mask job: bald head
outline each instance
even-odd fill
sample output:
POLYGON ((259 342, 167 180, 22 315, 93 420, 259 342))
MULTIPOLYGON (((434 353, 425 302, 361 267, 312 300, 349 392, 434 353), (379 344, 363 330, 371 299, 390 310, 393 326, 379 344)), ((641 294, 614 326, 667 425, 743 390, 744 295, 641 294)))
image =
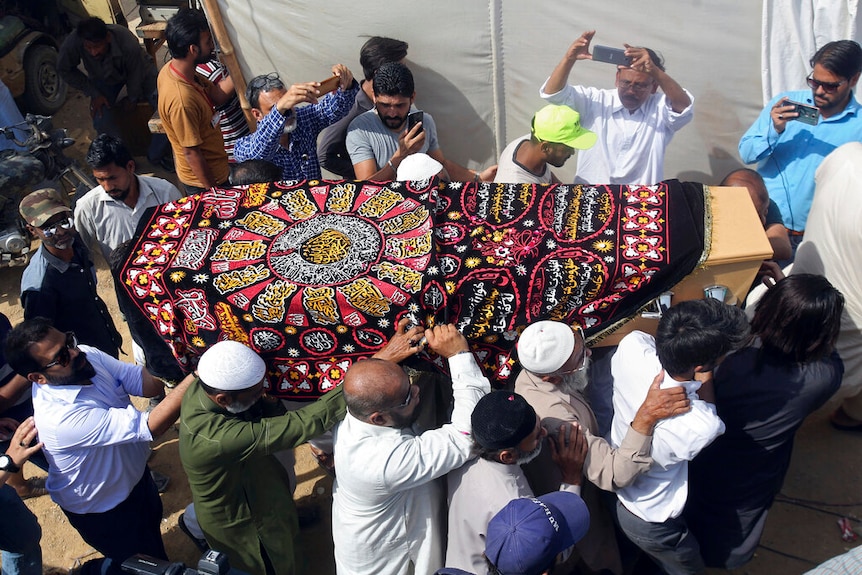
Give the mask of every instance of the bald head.
POLYGON ((375 412, 384 410, 398 404, 403 400, 404 390, 410 384, 407 376, 398 364, 394 362, 372 358, 357 363, 351 366, 346 373, 343 385, 345 399, 350 413, 359 419, 365 419, 375 412))
POLYGON ((751 198, 759 217, 765 226, 766 216, 769 206, 769 195, 763 179, 759 173, 751 169, 745 168, 730 172, 719 185, 733 187, 744 187, 748 189, 751 198))

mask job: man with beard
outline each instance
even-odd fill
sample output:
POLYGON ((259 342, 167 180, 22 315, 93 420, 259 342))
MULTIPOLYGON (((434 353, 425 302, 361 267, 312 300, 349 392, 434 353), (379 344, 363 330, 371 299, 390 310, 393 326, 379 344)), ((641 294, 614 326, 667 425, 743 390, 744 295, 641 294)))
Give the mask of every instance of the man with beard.
POLYGON ((21 299, 25 318, 46 317, 61 331, 74 331, 82 343, 95 347, 117 359, 122 339, 115 327, 106 305, 98 295, 96 285, 96 273, 87 248, 77 236, 72 217, 72 210, 64 203, 56 189, 45 188, 31 193, 20 202, 19 211, 29 231, 41 241, 41 245, 32 257, 22 276, 21 285, 21 299))
POLYGON ((183 9, 169 20, 166 29, 166 38, 172 60, 160 70, 158 78, 158 111, 175 156, 177 176, 189 195, 227 183, 229 175, 229 165, 219 124, 222 115, 215 108, 227 102, 234 93, 233 82, 230 77, 215 85, 196 72, 196 65, 210 61, 214 51, 214 43, 204 14, 200 10, 183 9))
POLYGON ((551 172, 551 167, 561 167, 578 150, 590 149, 596 142, 596 134, 581 127, 579 113, 568 106, 547 105, 535 114, 531 123, 531 133, 514 140, 503 150, 499 162, 495 182, 508 183, 531 183, 542 184, 559 183, 559 179, 551 172))
POLYGON ((405 575, 411 571, 417 575, 430 575, 443 564, 444 526, 442 495, 435 479, 464 464, 472 456, 471 414, 477 402, 489 391, 490 385, 470 351, 467 341, 452 324, 443 324, 424 331, 424 339, 413 341, 413 350, 421 349, 425 341, 431 350, 448 361, 454 399, 451 422, 437 429, 420 432, 414 426, 420 399, 418 386, 411 384, 406 373, 394 362, 378 359, 362 361, 349 367, 343 384, 348 413, 334 431, 336 479, 334 484, 332 526, 337 574, 342 575, 405 575))
POLYGON ((629 62, 629 66, 619 66, 616 71, 615 90, 566 84, 572 69, 577 61, 594 59, 589 49, 596 30, 585 32, 571 44, 564 56, 540 90, 540 96, 551 103, 569 106, 580 112, 582 125, 598 135, 599 145, 578 155, 577 184, 654 184, 662 180, 665 151, 674 134, 693 119, 693 96, 665 72, 664 62, 653 50, 625 45, 625 56, 629 62))
POLYGON ((810 90, 783 92, 772 99, 740 140, 739 151, 742 162, 757 163, 757 171, 763 176, 770 198, 778 205, 785 226, 790 232, 793 252, 801 242, 815 190, 815 172, 824 158, 841 144, 862 140, 862 117, 859 104, 853 93, 862 69, 862 47, 853 40, 841 40, 827 43, 815 53, 809 62, 813 69, 807 78, 810 90), (820 116, 814 125, 801 121, 795 103, 817 107, 820 116))
POLYGON ((176 187, 165 179, 135 175, 136 164, 122 140, 103 133, 91 143, 86 159, 93 172, 93 177, 99 185, 75 201, 74 220, 80 239, 93 250, 97 245, 105 259, 109 261, 110 252, 133 237, 139 221, 148 208, 181 199, 182 195, 176 187))
POLYGON ((453 181, 493 181, 497 166, 493 166, 481 172, 469 170, 445 158, 439 146, 435 122, 429 113, 424 112, 422 121, 408 129, 407 115, 416 110, 412 107, 415 96, 414 80, 410 69, 398 62, 390 62, 378 67, 373 80, 374 108, 356 117, 351 123, 347 131, 346 145, 355 171, 356 179, 380 181, 396 179, 399 163, 413 153, 420 152, 426 153, 444 166, 453 181))
MULTIPOLYGON (((493 391, 479 400, 471 416, 474 446, 473 451, 478 457, 447 475, 449 513, 448 524, 448 543, 445 566, 482 574, 485 563, 483 553, 489 522, 510 500, 534 495, 520 467, 538 457, 542 449, 542 442, 547 433, 535 411, 522 396, 508 391, 493 391)), ((583 463, 587 448, 585 438, 577 424, 560 426, 557 440, 551 439, 551 454, 562 476, 562 482, 557 486, 559 490, 572 492, 580 495, 583 463)))
POLYGON ((202 356, 198 365, 198 379, 183 401, 179 441, 179 453, 191 487, 196 517, 211 548, 227 553, 232 567, 255 575, 300 573, 304 571, 298 521, 287 472, 275 456, 276 452, 292 449, 332 428, 345 414, 345 405, 341 386, 329 392, 319 400, 295 411, 287 411, 281 403, 263 397, 266 365, 259 355, 241 343, 222 340, 209 348, 202 356))
MULTIPOLYGON (((583 468, 585 477, 592 483, 584 485, 582 495, 590 510, 592 519, 589 532, 577 547, 584 562, 592 571, 606 569, 619 574, 622 568, 611 519, 600 499, 600 493, 595 487, 610 491, 629 485, 653 463, 650 454, 653 429, 659 420, 686 412, 690 406, 682 389, 661 390, 658 386, 660 378, 654 380, 642 404, 635 414, 618 449, 613 449, 608 442, 595 434, 598 426, 584 393, 586 387, 590 353, 579 325, 573 329, 564 323, 546 320, 531 324, 520 335, 517 346, 518 358, 523 369, 516 379, 515 390, 525 398, 536 411, 552 437, 564 423, 577 423, 583 430, 588 449, 583 468)), ((552 460, 549 452, 544 452, 524 469, 535 492, 541 494, 556 490, 562 478, 559 468, 552 460)))
POLYGON ((147 467, 151 441, 166 431, 177 419, 183 394, 194 377, 188 376, 150 413, 142 413, 131 404, 130 395, 150 397, 164 392, 164 383, 139 366, 120 362, 95 348, 80 344, 74 332, 59 332, 47 318, 27 319, 14 328, 7 337, 5 351, 7 361, 14 370, 34 383, 33 396, 34 415, 49 467, 46 489, 81 537, 109 560, 102 573, 120 574, 120 563, 139 552, 167 560, 160 532, 162 506, 158 492, 147 467))

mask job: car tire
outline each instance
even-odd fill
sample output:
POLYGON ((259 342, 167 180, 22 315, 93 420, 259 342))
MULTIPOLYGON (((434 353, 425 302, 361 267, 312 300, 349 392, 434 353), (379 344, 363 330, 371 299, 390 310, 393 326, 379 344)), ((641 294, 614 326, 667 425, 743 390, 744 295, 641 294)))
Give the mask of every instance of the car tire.
POLYGON ((58 73, 58 53, 52 46, 44 45, 34 45, 26 52, 24 60, 25 82, 25 90, 21 101, 28 111, 38 114, 47 115, 54 115, 65 103, 67 86, 58 73))

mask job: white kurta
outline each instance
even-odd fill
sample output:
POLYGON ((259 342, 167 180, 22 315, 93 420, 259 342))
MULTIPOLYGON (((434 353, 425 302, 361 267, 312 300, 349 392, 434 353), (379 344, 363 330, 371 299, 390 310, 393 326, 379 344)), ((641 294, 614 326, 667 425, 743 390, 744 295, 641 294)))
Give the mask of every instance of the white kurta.
POLYGON ((348 414, 334 430, 334 447, 337 478, 334 486, 332 523, 336 566, 338 575, 407 575, 411 561, 416 575, 431 575, 443 565, 445 541, 442 536, 444 526, 442 490, 434 480, 463 465, 472 456, 471 415, 478 400, 490 390, 490 385, 471 354, 461 354, 448 359, 453 383, 454 409, 451 423, 417 435, 410 429, 398 429, 368 424, 348 414))
POLYGON ((569 106, 579 112, 581 126, 596 133, 598 137, 597 143, 590 149, 579 151, 576 183, 589 184, 638 184, 651 185, 663 180, 664 159, 666 149, 675 133, 693 119, 694 97, 686 90, 692 104, 679 113, 673 111, 665 95, 659 92, 651 95, 636 111, 630 112, 624 108, 616 90, 604 90, 588 87, 568 85, 555 94, 545 93, 543 84, 539 95, 550 103, 569 106))

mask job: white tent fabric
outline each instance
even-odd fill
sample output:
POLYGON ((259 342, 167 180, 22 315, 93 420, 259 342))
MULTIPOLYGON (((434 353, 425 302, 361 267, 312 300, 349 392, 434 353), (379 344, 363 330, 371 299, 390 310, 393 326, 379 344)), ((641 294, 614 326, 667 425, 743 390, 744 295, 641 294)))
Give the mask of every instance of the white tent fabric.
MULTIPOLYGON (((668 72, 697 98, 694 121, 677 135, 667 151, 665 176, 716 184, 726 172, 740 166, 736 145, 761 108, 760 39, 763 6, 758 2, 679 2, 675 0, 592 2, 580 0, 494 0, 465 2, 461 0, 379 0, 371 3, 352 0, 218 0, 246 78, 276 70, 289 82, 319 80, 327 78, 331 65, 341 61, 359 77, 358 51, 368 36, 381 35, 403 39, 411 44, 407 61, 417 79, 417 106, 434 115, 444 155, 472 168, 491 165, 508 141, 529 131, 531 115, 544 104, 537 91, 572 41, 588 28, 598 30, 593 43, 621 47, 624 42, 651 47, 664 54, 668 72)), ((610 65, 587 61, 576 64, 571 81, 601 87, 613 87, 615 73, 610 65)), ((571 160, 558 173, 564 181, 572 179, 576 162, 571 160)))
POLYGON ((858 32, 862 23, 862 15, 859 11, 858 0, 766 0, 763 4, 762 30, 763 98, 764 104, 781 91, 806 89, 805 79, 811 71, 809 63, 811 57, 820 47, 831 41, 845 39, 858 40, 858 32))

